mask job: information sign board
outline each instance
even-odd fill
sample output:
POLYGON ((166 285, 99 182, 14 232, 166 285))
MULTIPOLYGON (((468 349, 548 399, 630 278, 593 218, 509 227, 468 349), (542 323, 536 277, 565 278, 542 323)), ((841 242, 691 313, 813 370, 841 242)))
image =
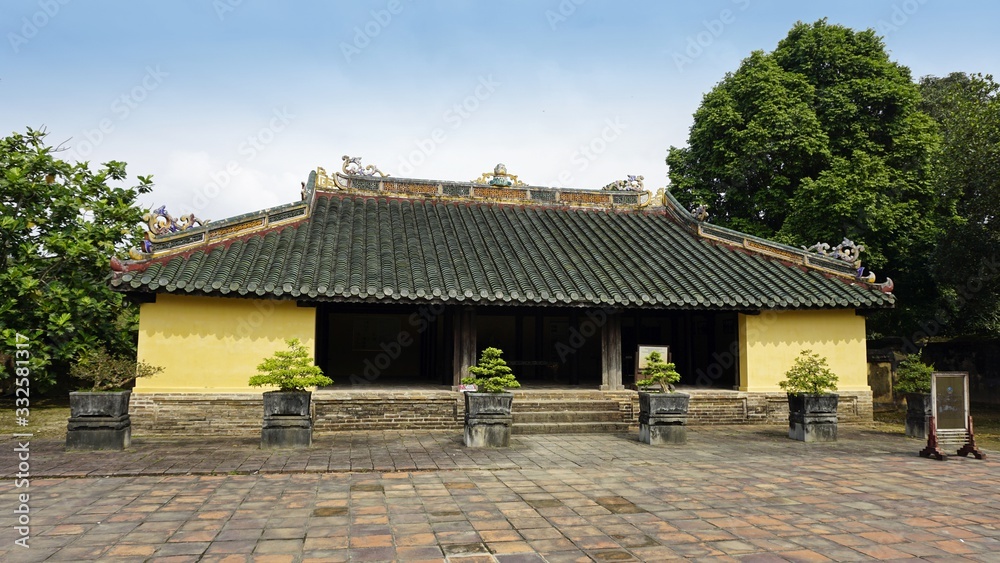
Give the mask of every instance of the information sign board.
POLYGON ((636 371, 635 375, 637 381, 642 378, 642 370, 646 368, 647 364, 647 358, 651 352, 659 352, 663 361, 670 362, 669 346, 665 345, 639 345, 638 347, 636 359, 636 371))
POLYGON ((967 430, 969 410, 968 374, 964 372, 933 372, 932 377, 932 408, 937 430, 967 430))

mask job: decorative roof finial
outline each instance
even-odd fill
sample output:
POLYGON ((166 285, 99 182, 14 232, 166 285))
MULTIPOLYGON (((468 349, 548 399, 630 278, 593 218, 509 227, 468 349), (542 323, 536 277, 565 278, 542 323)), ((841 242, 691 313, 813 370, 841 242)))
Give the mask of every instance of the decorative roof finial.
POLYGON ((489 185, 496 187, 501 187, 524 186, 525 184, 518 179, 517 175, 509 174, 506 167, 503 163, 498 163, 495 167, 493 173, 483 173, 480 178, 472 181, 472 183, 489 185))
POLYGON ((700 222, 704 222, 708 218, 709 214, 708 210, 708 206, 704 204, 701 204, 696 207, 690 212, 695 219, 700 222))

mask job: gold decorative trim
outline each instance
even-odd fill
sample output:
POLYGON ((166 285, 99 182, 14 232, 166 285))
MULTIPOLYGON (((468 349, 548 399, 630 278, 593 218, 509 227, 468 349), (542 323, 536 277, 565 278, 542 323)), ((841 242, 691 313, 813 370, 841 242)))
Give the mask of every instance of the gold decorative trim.
POLYGON ((523 200, 528 199, 529 195, 527 190, 510 189, 506 188, 484 187, 475 187, 471 197, 479 197, 499 201, 523 200))
POLYGON ((212 241, 227 237, 236 233, 248 230, 259 228, 265 226, 265 217, 261 218, 223 227, 208 232, 208 239, 212 241))
POLYGON ((601 191, 596 191, 593 193, 569 192, 560 192, 557 200, 564 202, 570 202, 592 204, 597 204, 612 205, 613 199, 608 193, 601 191))

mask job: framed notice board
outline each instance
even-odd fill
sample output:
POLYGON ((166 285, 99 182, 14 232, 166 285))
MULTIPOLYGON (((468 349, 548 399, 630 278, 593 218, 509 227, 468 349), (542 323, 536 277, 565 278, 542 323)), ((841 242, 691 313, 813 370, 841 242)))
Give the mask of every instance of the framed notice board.
POLYGON ((637 382, 641 377, 641 370, 646 368, 647 364, 646 357, 652 352, 659 352, 663 360, 667 363, 671 361, 669 346, 665 345, 639 345, 637 348, 635 376, 637 382))
POLYGON ((969 408, 968 372, 933 372, 931 385, 932 405, 937 430, 968 430, 969 408))
POLYGON ((932 372, 931 384, 932 418, 934 422, 929 431, 927 447, 919 452, 920 456, 943 460, 947 457, 944 448, 960 445, 956 454, 964 457, 972 453, 976 459, 984 459, 985 455, 976 445, 969 404, 969 378, 967 372, 932 372))

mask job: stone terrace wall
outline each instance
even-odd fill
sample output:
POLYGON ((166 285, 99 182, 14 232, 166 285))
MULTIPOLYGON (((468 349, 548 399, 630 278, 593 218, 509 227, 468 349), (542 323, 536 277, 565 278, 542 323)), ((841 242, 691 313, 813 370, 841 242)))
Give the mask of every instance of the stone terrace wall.
POLYGON ((316 432, 356 430, 439 429, 454 429, 460 431, 464 423, 464 401, 460 393, 448 391, 401 391, 392 392, 326 392, 314 394, 313 398, 315 409, 314 428, 316 432))
POLYGON ((262 424, 263 410, 262 394, 258 393, 234 394, 169 394, 165 393, 141 394, 133 393, 130 400, 130 412, 134 434, 205 435, 259 436, 262 424))
MULTIPOLYGON (((314 429, 319 433, 336 431, 412 429, 417 430, 461 430, 464 418, 464 400, 458 391, 411 391, 397 390, 354 392, 321 391, 313 394, 314 429)), ((263 409, 261 394, 151 394, 132 394, 130 411, 135 434, 259 436, 263 409)), ((691 390, 689 423, 693 425, 710 424, 785 424, 788 416, 787 399, 785 393, 751 393, 721 390, 691 390)), ((517 391, 513 408, 517 410, 517 396, 541 399, 590 400, 595 398, 617 401, 622 421, 638 424, 638 394, 633 391, 558 392, 554 391, 517 391)), ((871 392, 841 392, 839 403, 840 422, 870 422, 874 413, 871 392)))

